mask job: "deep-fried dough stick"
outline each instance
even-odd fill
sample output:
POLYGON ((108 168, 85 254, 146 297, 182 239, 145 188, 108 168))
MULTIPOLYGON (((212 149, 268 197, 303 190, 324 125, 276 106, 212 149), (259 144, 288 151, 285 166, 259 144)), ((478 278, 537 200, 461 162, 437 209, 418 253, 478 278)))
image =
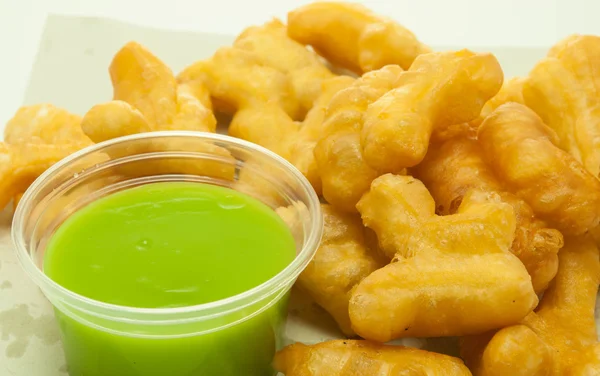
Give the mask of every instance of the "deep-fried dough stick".
POLYGON ((395 86, 402 72, 401 68, 397 66, 387 66, 379 70, 367 73, 355 81, 352 85, 336 94, 329 104, 325 122, 323 126, 321 139, 314 150, 314 154, 323 186, 323 194, 327 201, 338 209, 348 212, 356 212, 355 206, 363 193, 367 191, 372 180, 380 174, 364 162, 360 148, 360 131, 363 125, 365 111, 369 105, 395 86))
POLYGON ((476 376, 553 376, 576 375, 580 376, 600 374, 600 345, 597 337, 594 313, 598 288, 600 281, 600 270, 599 253, 597 247, 590 238, 566 238, 565 246, 559 255, 560 263, 558 274, 543 298, 537 311, 527 316, 520 324, 502 329, 490 338, 467 337, 462 340, 461 353, 476 376))
POLYGON ((278 352, 275 358, 275 368, 287 376, 423 376, 427 375, 446 376, 471 376, 470 372, 460 359, 449 356, 408 347, 384 345, 368 341, 352 340, 334 340, 310 346, 298 343, 289 346, 278 352))
POLYGON ((24 192, 35 179, 54 164, 77 150, 75 149, 62 148, 61 145, 37 144, 22 144, 12 145, 4 143, 0 143, 0 207, 4 208, 14 196, 18 196, 24 192))
MULTIPOLYGON (((216 121, 212 112, 208 91, 199 80, 189 80, 178 84, 170 69, 147 49, 135 42, 130 42, 120 49, 114 57, 109 69, 114 90, 114 100, 92 107, 84 117, 81 123, 81 128, 93 141, 98 142, 132 134, 164 130, 176 130, 215 131, 216 121)), ((193 161, 175 158, 163 158, 125 165, 118 168, 119 173, 131 176, 142 176, 171 173, 205 175, 232 181, 235 173, 235 162, 228 150, 206 141, 173 139, 138 141, 138 153, 179 151, 204 152, 215 155, 216 160, 193 161)), ((112 148, 113 157, 131 153, 131 150, 122 151, 112 148)))
MULTIPOLYGON (((321 180, 313 152, 318 140, 322 137, 323 120, 328 103, 335 94, 352 83, 354 79, 344 76, 339 76, 323 82, 321 95, 315 102, 314 106, 308 113, 304 122, 300 124, 294 121, 280 108, 273 104, 256 104, 238 111, 230 123, 229 134, 256 143, 267 148, 288 160, 298 168, 310 182, 317 193, 321 193, 321 180)), ((244 179, 252 179, 252 176, 244 176, 244 179)))
POLYGON ((478 139, 488 163, 500 179, 505 182, 507 188, 526 201, 533 209, 537 216, 565 234, 581 234, 598 225, 600 218, 600 181, 588 172, 570 155, 553 144, 556 140, 556 134, 531 110, 521 104, 509 103, 501 106, 488 117, 479 128, 478 139))
POLYGON ((81 129, 92 139, 96 142, 101 142, 115 138, 140 133, 153 131, 142 113, 126 102, 117 100, 112 101, 96 105, 87 112, 81 124, 81 129))
POLYGON ((390 260, 400 255, 401 258, 415 256, 409 249, 411 238, 421 225, 421 221, 425 219, 434 218, 435 202, 427 190, 421 182, 409 176, 405 177, 387 174, 376 178, 372 183, 369 191, 362 197, 357 206, 363 220, 364 225, 373 230, 377 235, 378 242, 383 254, 390 260))
POLYGON ((320 94, 322 82, 335 76, 319 59, 316 54, 288 37, 285 26, 277 19, 263 25, 251 27, 242 32, 231 47, 220 48, 210 59, 196 63, 185 69, 178 77, 180 82, 185 82, 191 79, 201 79, 208 87, 212 97, 224 105, 220 109, 230 113, 250 107, 257 103, 271 103, 277 105, 295 120, 301 118, 311 107, 320 94))
POLYGON ((532 278, 532 282, 536 292, 543 292, 555 275, 558 267, 557 253, 563 243, 562 235, 558 230, 547 228, 544 222, 536 218, 530 206, 512 193, 506 191, 502 185, 485 162, 482 151, 476 141, 460 135, 444 142, 431 146, 423 162, 411 170, 414 176, 422 181, 426 186, 435 200, 438 214, 442 215, 455 214, 467 191, 474 189, 498 194, 502 201, 512 206, 516 217, 516 225, 515 238, 512 244, 511 251, 522 261, 532 278))
POLYGON ((298 130, 297 134, 293 136, 291 144, 289 147, 289 160, 309 181, 319 194, 322 190, 322 185, 314 152, 317 142, 323 137, 324 131, 324 121, 329 104, 333 97, 341 90, 345 89, 353 83, 354 79, 348 76, 340 76, 327 80, 322 83, 321 93, 298 130))
MULTIPOLYGON (((322 307, 333 316, 343 333, 348 336, 356 335, 351 328, 348 307, 351 290, 364 278, 383 265, 367 246, 364 233, 365 229, 358 214, 347 214, 339 212, 329 205, 321 204, 324 217, 324 230, 322 240, 314 258, 298 278, 297 284, 304 290, 322 307)), ((283 216, 279 208, 280 214, 287 223, 294 222, 289 213, 290 209, 283 216)))
POLYGON ((50 104, 39 104, 21 107, 6 125, 4 132, 4 141, 10 144, 34 143, 62 145, 68 144, 83 147, 92 144, 91 140, 83 133, 80 126, 81 120, 80 116, 70 113, 64 109, 56 107, 50 104))
POLYGON ((527 79, 520 77, 514 77, 504 82, 498 93, 489 100, 483 107, 478 117, 466 123, 455 124, 435 131, 432 136, 432 142, 440 142, 459 135, 465 135, 470 138, 476 138, 477 131, 483 120, 497 108, 503 104, 511 102, 524 104, 523 93, 523 86, 527 79))
POLYGON ((243 108, 236 112, 230 124, 228 131, 229 135, 249 141, 260 145, 276 153, 286 159, 290 159, 290 145, 300 128, 300 123, 296 122, 280 107, 272 103, 257 103, 252 106, 243 108))
POLYGON ((234 48, 252 52, 260 64, 271 67, 287 75, 293 94, 298 101, 301 110, 305 113, 312 108, 315 101, 321 94, 321 86, 324 81, 334 77, 330 70, 323 64, 317 55, 300 44, 288 37, 286 27, 279 19, 274 19, 262 26, 249 27, 241 33, 233 44, 234 48))
POLYGON ((390 19, 376 15, 364 6, 357 4, 333 2, 317 2, 298 8, 288 14, 288 32, 291 37, 301 43, 310 45, 320 54, 333 63, 356 72, 361 73, 379 69, 390 64, 397 64, 407 70, 419 54, 431 52, 429 48, 417 40, 414 34, 390 19))
MULTIPOLYGON (((316 99, 315 105, 307 115, 304 123, 295 122, 284 110, 272 103, 258 103, 240 110, 234 116, 230 125, 229 134, 259 144, 275 152, 298 166, 315 164, 311 157, 313 147, 321 136, 322 123, 325 109, 333 96, 340 90, 352 83, 353 78, 341 76, 333 78, 322 83, 322 92, 320 97, 316 99)), ((300 170, 310 177, 314 172, 309 173, 308 168, 313 169, 317 166, 308 166, 300 170)))
POLYGON ((450 125, 468 122, 478 117, 485 102, 496 94, 502 85, 503 74, 497 59, 492 54, 476 54, 467 50, 452 52, 431 53, 419 56, 408 71, 401 75, 397 88, 389 92, 370 105, 366 114, 361 136, 361 143, 364 159, 374 169, 386 172, 397 172, 404 168, 413 166, 421 162, 427 151, 431 135, 434 130, 442 130, 450 125))
POLYGON ((530 73, 524 88, 525 103, 537 113, 558 135, 558 145, 576 158, 593 175, 599 178, 600 172, 600 37, 589 35, 573 35, 563 40, 553 47, 546 58, 541 60, 530 73))
POLYGON ((180 82, 186 82, 191 79, 200 79, 206 82, 212 96, 220 103, 225 105, 223 109, 234 114, 228 134, 262 145, 289 160, 307 177, 318 193, 321 183, 313 156, 314 146, 320 137, 322 121, 327 104, 333 95, 353 81, 351 77, 337 77, 326 68, 316 54, 287 36, 285 26, 277 19, 263 25, 248 28, 238 37, 232 47, 222 48, 211 59, 191 65, 178 76, 180 82), (301 124, 293 120, 306 115, 305 121, 301 124))
POLYGON ((81 117, 49 104, 39 104, 20 108, 14 116, 6 125, 4 136, 5 143, 0 143, 0 208, 4 208, 13 196, 20 196, 38 176, 55 163, 74 152, 92 144, 91 140, 83 133, 80 127, 81 117))
POLYGON ((257 103, 268 103, 279 107, 291 117, 298 118, 301 113, 300 105, 294 94, 288 77, 285 73, 267 65, 261 64, 261 59, 252 52, 232 47, 221 47, 209 60, 196 62, 182 71, 177 78, 179 82, 186 82, 198 80, 206 84, 218 110, 231 114, 240 109, 251 107, 257 103))
POLYGON ((511 102, 524 104, 523 89, 528 79, 521 77, 513 77, 513 78, 506 80, 498 93, 487 102, 481 111, 482 120, 489 115, 496 109, 503 104, 511 102))
MULTIPOLYGON (((229 129, 230 134, 258 144, 267 148, 291 162, 309 181, 317 193, 321 194, 321 180, 313 152, 314 147, 321 136, 323 121, 328 103, 337 92, 352 83, 353 79, 347 76, 338 76, 323 82, 321 94, 301 125, 295 122, 280 108, 273 104, 257 104, 237 112, 233 119, 229 129)), ((270 167, 266 164, 258 160, 250 160, 245 162, 239 172, 239 178, 236 183, 236 188, 275 207, 285 204, 275 186, 256 173, 270 167)), ((271 176, 277 176, 277 171, 272 171, 271 176)))
POLYGON ((177 84, 174 75, 166 65, 144 47, 134 42, 129 42, 114 57, 109 69, 114 91, 114 101, 94 106, 84 117, 81 126, 85 133, 97 143, 118 136, 149 131, 168 130, 189 130, 214 132, 217 123, 212 112, 208 93, 201 82, 193 81, 177 84))
POLYGON ((474 191, 465 196, 456 214, 441 217, 434 214, 433 200, 422 183, 414 178, 388 174, 377 178, 357 206, 365 224, 375 230, 384 247, 397 251, 395 261, 365 278, 353 291, 349 309, 353 329, 364 338, 384 342, 397 338, 414 336, 431 337, 475 334, 517 323, 535 308, 537 299, 531 283, 531 279, 523 265, 509 250, 514 235, 515 219, 511 206, 501 202, 497 195, 474 191))

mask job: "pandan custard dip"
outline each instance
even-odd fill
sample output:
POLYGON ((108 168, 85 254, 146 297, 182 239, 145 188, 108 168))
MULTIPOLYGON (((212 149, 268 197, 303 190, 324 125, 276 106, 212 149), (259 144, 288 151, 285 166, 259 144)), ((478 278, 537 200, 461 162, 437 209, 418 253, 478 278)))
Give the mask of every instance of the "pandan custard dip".
POLYGON ((13 237, 21 264, 54 305, 61 333, 70 376, 126 376, 275 375, 271 363, 274 354, 282 345, 289 289, 314 253, 322 231, 322 220, 317 197, 301 174, 278 156, 256 145, 221 135, 189 132, 155 132, 116 139, 92 146, 58 163, 38 179, 24 196, 15 215, 13 237), (275 210, 280 207, 299 209, 294 223, 284 222, 275 210), (251 176, 251 181, 244 182, 242 176, 251 176))

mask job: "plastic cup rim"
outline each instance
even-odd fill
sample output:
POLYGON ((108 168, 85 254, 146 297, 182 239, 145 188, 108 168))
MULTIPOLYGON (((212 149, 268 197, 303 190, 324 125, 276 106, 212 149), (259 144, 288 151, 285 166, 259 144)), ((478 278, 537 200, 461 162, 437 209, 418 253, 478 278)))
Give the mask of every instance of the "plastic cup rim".
MULTIPOLYGON (((15 213, 11 231, 11 235, 19 263, 29 276, 52 302, 49 295, 79 303, 90 313, 96 310, 122 315, 127 314, 150 320, 152 317, 173 316, 192 313, 205 313, 211 317, 236 310, 237 304, 249 300, 257 302, 275 293, 280 289, 294 281, 314 256, 322 235, 323 223, 319 198, 309 182, 291 163, 273 152, 259 145, 229 136, 206 132, 186 131, 158 131, 125 136, 101 142, 87 147, 72 154, 53 165, 36 179, 23 195, 15 213), (46 181, 65 167, 85 156, 111 146, 144 139, 174 138, 189 137, 219 142, 240 147, 254 154, 261 154, 282 167, 297 180, 302 191, 309 198, 308 207, 311 218, 311 226, 304 246, 291 263, 269 280, 249 290, 224 299, 192 306, 172 308, 140 308, 117 305, 100 301, 83 296, 63 287, 51 279, 37 267, 28 252, 24 235, 25 216, 30 208, 32 199, 44 186, 46 181)), ((74 304, 63 302, 69 305, 74 304)))

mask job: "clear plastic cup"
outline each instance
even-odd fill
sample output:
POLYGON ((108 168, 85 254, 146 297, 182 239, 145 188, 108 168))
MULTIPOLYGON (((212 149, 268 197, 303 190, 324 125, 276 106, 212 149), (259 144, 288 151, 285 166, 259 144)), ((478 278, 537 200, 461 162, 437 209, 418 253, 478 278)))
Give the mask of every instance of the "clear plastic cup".
POLYGON ((270 364, 275 351, 281 347, 289 289, 314 255, 322 232, 322 218, 318 198, 308 182, 293 166, 272 152, 251 143, 221 135, 196 132, 157 132, 128 136, 91 146, 56 164, 33 183, 20 202, 14 218, 12 233, 19 262, 53 305, 60 325, 70 376, 262 376, 275 374, 270 364), (132 308, 108 304, 81 296, 53 282, 42 270, 46 241, 68 216, 94 200, 123 189, 160 181, 195 181, 233 188, 255 197, 275 209, 279 207, 294 234, 297 250, 296 258, 276 276, 259 286, 230 298, 196 306, 167 309, 132 308))

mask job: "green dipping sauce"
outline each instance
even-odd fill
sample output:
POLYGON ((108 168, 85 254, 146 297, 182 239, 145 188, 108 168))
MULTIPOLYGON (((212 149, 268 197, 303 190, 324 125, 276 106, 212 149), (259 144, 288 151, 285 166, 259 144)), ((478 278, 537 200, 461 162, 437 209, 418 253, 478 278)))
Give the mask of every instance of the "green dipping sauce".
MULTIPOLYGON (((251 197, 227 188, 200 183, 167 182, 149 184, 121 191, 95 201, 70 216, 49 240, 44 258, 44 272, 58 284, 83 296, 107 303, 134 308, 167 308, 184 307, 217 301, 244 292, 265 282, 285 268, 296 256, 295 243, 288 227, 271 208, 251 197)), ((119 333, 119 324, 111 324, 115 333, 94 328, 95 324, 104 325, 94 316, 84 317, 91 325, 75 320, 57 309, 57 315, 61 326, 70 376, 148 376, 273 375, 270 363, 279 342, 287 298, 285 297, 250 319, 236 325, 207 334, 161 338, 166 329, 139 325, 131 335, 119 333)), ((188 324, 190 334, 208 329, 207 323, 188 324)), ((248 315, 262 307, 249 307, 248 315)))

